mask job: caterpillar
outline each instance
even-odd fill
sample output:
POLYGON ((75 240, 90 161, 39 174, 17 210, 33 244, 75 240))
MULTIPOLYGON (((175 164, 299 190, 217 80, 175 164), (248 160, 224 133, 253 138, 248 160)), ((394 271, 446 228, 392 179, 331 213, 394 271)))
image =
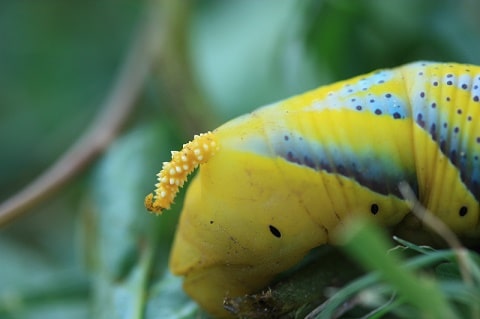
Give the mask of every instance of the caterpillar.
POLYGON ((184 290, 210 313, 221 318, 228 315, 221 305, 225 296, 234 297, 265 288, 273 277, 297 264, 312 248, 331 242, 334 230, 349 216, 362 215, 386 226, 398 225, 410 212, 409 206, 397 188, 400 182, 408 183, 421 203, 460 236, 480 238, 480 67, 453 63, 417 62, 391 69, 384 69, 316 89, 264 107, 232 120, 212 131, 196 136, 178 152, 172 152, 172 160, 163 164, 156 191, 145 198, 146 209, 158 213, 169 208, 176 194, 191 172, 200 165, 199 172, 188 188, 170 259, 172 273, 184 276, 184 290))

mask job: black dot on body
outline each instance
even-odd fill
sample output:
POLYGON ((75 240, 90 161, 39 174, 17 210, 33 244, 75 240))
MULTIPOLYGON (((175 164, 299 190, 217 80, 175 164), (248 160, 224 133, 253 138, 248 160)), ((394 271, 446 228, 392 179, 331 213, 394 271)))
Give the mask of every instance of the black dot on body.
POLYGON ((459 211, 459 216, 463 217, 464 216, 468 213, 468 210, 466 206, 462 206, 459 211))
POLYGON ((281 232, 275 227, 271 225, 269 225, 269 229, 270 231, 275 237, 280 238, 281 236, 281 232))
POLYGON ((370 208, 371 213, 374 215, 376 215, 378 213, 379 209, 379 208, 377 204, 372 204, 370 208))
POLYGON ((211 219, 209 223, 211 224, 214 224, 214 221, 212 220, 211 219))
POLYGON ((374 113, 377 115, 381 115, 382 113, 383 112, 379 109, 376 109, 374 113))

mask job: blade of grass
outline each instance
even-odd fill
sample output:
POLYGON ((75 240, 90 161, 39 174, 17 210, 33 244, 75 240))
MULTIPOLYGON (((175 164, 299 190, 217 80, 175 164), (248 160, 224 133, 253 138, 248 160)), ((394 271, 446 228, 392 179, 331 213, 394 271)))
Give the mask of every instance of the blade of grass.
POLYGON ((401 260, 395 255, 388 255, 385 253, 389 248, 386 237, 382 234, 378 228, 363 220, 356 220, 351 222, 342 237, 345 244, 345 250, 353 256, 361 265, 367 269, 377 271, 380 277, 394 286, 397 290, 399 295, 403 297, 405 301, 417 308, 420 313, 429 318, 458 318, 457 314, 453 311, 446 298, 441 292, 440 287, 432 280, 416 275, 412 272, 400 266, 401 260))

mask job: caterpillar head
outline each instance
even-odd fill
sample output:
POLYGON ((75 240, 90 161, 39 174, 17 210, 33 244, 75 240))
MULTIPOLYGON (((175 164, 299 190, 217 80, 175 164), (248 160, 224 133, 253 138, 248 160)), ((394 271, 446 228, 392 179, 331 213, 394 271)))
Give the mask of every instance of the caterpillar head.
POLYGON ((145 197, 145 207, 150 211, 157 214, 161 214, 164 209, 169 209, 176 195, 187 179, 188 175, 192 173, 199 165, 207 162, 218 151, 219 147, 213 132, 208 132, 199 135, 195 135, 193 140, 183 145, 183 148, 179 151, 172 151, 172 158, 170 162, 164 162, 161 171, 157 174, 158 180, 156 187, 155 192, 150 194, 145 197))

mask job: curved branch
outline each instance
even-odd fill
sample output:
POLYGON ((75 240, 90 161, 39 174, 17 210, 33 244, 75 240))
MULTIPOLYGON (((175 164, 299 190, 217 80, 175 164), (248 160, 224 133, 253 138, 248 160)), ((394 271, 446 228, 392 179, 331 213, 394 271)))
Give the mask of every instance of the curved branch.
POLYGON ((48 169, 23 189, 8 199, 0 205, 0 226, 4 225, 23 214, 59 189, 63 185, 74 177, 105 149, 115 137, 135 107, 135 101, 141 90, 160 51, 160 40, 158 34, 158 16, 160 9, 156 1, 151 1, 146 7, 146 17, 140 26, 127 54, 126 58, 115 81, 101 106, 101 110, 91 125, 79 139, 48 169))

